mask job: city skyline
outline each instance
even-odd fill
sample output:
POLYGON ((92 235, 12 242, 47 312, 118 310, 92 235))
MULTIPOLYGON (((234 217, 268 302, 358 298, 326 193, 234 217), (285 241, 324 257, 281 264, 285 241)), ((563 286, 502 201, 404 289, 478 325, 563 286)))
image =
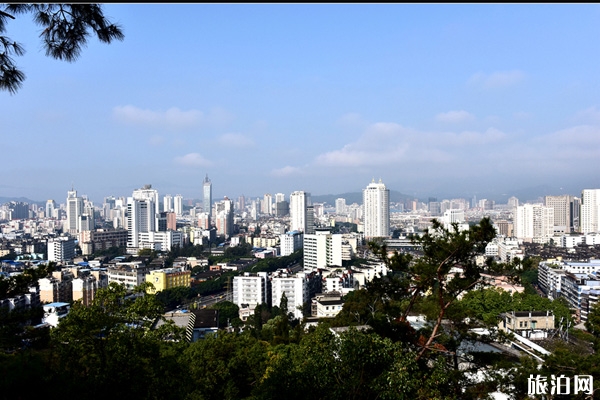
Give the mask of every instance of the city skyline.
POLYGON ((581 190, 600 187, 596 166, 600 151, 600 102, 594 56, 600 29, 599 5, 437 4, 347 5, 307 4, 105 4, 105 16, 122 26, 126 40, 107 45, 92 39, 75 64, 51 60, 40 51, 39 30, 27 15, 8 21, 6 35, 24 45, 27 54, 14 59, 28 77, 17 94, 1 93, 4 172, 0 184, 0 196, 64 202, 64 193, 72 186, 98 204, 105 196, 126 196, 149 182, 162 193, 202 200, 202 182, 207 173, 214 185, 213 199, 261 196, 266 193, 306 191, 314 196, 358 192, 373 179, 381 179, 389 189, 420 198, 453 193, 482 198, 488 193, 508 194, 519 188, 546 186, 549 194, 581 194, 581 190))

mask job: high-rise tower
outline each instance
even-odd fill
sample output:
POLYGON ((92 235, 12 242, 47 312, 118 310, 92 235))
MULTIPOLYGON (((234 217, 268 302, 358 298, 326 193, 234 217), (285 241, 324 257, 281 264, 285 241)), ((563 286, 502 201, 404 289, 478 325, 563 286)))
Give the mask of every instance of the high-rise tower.
POLYGON ((581 207, 580 220, 581 232, 585 234, 599 232, 600 230, 600 189, 583 189, 581 197, 581 207))
POLYGON ((207 174, 206 176, 203 183, 203 210, 204 212, 209 214, 209 217, 212 213, 212 184, 207 174))
MULTIPOLYGON (((310 193, 302 191, 296 191, 291 193, 289 202, 290 224, 290 230, 293 231, 297 230, 306 233, 309 229, 308 207, 312 205, 310 193)), ((314 216, 311 220, 314 221, 314 216)))
POLYGON ((373 180, 363 191, 363 202, 364 234, 367 239, 378 237, 389 237, 390 224, 389 205, 389 191, 381 181, 377 183, 373 180))
POLYGON ((177 216, 180 217, 183 215, 183 200, 182 195, 178 194, 174 197, 174 211, 177 216))
POLYGON ((151 185, 146 185, 141 189, 134 190, 132 196, 127 198, 127 213, 128 247, 138 248, 139 244, 139 234, 142 233, 154 232, 158 230, 157 218, 158 198, 158 191, 151 188, 151 185))
POLYGON ((84 203, 82 198, 77 196, 77 191, 73 190, 68 191, 68 195, 66 200, 67 204, 67 223, 66 230, 71 234, 75 234, 79 233, 80 229, 80 218, 83 213, 84 203))

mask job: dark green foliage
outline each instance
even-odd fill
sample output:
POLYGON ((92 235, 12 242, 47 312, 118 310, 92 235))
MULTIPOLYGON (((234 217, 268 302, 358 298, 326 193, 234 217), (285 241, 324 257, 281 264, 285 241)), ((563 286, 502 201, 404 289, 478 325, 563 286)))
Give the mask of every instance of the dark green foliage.
POLYGON ((209 308, 219 310, 219 327, 226 327, 230 322, 239 317, 239 307, 235 304, 229 301, 224 301, 215 304, 209 308))
MULTIPOLYGON (((2 5, 0 12, 0 35, 4 34, 8 21, 22 14, 32 14, 34 22, 41 27, 40 36, 47 56, 60 60, 72 62, 78 59, 92 32, 102 43, 110 43, 115 40, 124 40, 124 35, 120 27, 105 18, 100 4, 22 4, 13 3, 2 5)), ((20 88, 25 78, 24 73, 17 68, 12 56, 22 56, 25 52, 23 47, 18 43, 5 36, 0 36, 0 89, 9 91, 12 95, 20 88)))

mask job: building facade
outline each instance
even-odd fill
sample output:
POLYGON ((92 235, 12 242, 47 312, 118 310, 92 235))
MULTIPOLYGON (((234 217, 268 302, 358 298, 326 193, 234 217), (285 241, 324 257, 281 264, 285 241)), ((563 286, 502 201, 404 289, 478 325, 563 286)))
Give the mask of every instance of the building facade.
POLYGON ((389 237, 390 231, 389 196, 389 191, 381 181, 377 183, 373 180, 363 191, 363 208, 364 230, 364 235, 366 239, 370 239, 378 237, 389 237))

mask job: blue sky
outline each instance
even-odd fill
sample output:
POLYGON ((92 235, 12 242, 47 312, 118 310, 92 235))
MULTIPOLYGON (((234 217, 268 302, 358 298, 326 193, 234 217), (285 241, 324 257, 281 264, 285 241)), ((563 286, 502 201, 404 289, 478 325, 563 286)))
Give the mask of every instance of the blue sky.
POLYGON ((126 40, 107 45, 92 38, 75 64, 46 58, 38 37, 40 30, 26 15, 8 23, 6 35, 21 43, 28 52, 15 60, 28 77, 17 94, 0 93, 3 172, 0 182, 0 195, 63 201, 71 186, 98 202, 108 195, 125 196, 148 182, 162 194, 181 194, 186 198, 202 198, 202 180, 207 173, 213 182, 215 198, 305 190, 317 195, 357 191, 379 177, 390 189, 421 197, 448 194, 483 197, 488 193, 507 193, 518 188, 545 185, 558 193, 578 194, 582 188, 600 188, 600 5, 496 4, 345 4, 106 4, 104 14, 123 27, 126 40))

